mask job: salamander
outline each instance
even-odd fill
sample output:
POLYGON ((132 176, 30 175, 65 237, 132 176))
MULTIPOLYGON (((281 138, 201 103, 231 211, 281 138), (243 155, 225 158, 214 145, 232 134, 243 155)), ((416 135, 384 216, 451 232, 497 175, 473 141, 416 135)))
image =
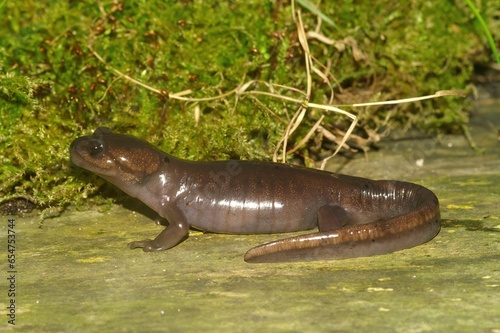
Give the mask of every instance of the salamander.
POLYGON ((70 144, 70 157, 73 164, 96 174, 113 184, 131 196, 139 199, 170 223, 155 239, 135 241, 128 244, 129 248, 141 248, 145 251, 158 251, 172 248, 187 237, 190 227, 209 232, 234 234, 283 233, 319 228, 317 232, 282 239, 252 248, 244 256, 246 262, 286 262, 349 258, 385 254, 422 244, 434 238, 440 232, 440 215, 438 199, 432 191, 417 184, 390 180, 372 180, 313 169, 269 162, 231 160, 225 161, 195 162, 177 158, 159 150, 148 143, 132 136, 113 133, 108 127, 100 127, 91 135, 79 137, 70 144))

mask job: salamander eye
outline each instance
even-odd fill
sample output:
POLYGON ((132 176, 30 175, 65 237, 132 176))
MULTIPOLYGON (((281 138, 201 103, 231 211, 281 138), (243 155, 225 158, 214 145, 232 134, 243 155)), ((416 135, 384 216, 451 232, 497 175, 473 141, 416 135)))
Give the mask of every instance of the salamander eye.
POLYGON ((89 142, 89 153, 91 156, 95 156, 99 154, 103 151, 103 144, 98 141, 97 141, 94 140, 89 142))

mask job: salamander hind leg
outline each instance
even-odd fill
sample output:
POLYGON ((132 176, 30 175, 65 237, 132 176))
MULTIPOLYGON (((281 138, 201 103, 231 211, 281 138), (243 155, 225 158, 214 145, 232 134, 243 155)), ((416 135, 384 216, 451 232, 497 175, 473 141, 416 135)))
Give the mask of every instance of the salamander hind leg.
POLYGON ((320 207, 317 214, 318 218, 318 227, 320 232, 326 232, 339 229, 349 224, 350 220, 349 216, 345 209, 339 206, 323 205, 325 206, 320 207))

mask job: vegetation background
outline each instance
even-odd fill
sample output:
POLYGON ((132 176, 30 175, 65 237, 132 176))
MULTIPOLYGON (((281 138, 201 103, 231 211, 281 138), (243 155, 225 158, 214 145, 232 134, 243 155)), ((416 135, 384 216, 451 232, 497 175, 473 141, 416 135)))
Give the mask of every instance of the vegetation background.
MULTIPOLYGON (((300 99, 300 93, 269 84, 282 85, 304 91, 306 84, 304 53, 299 41, 290 1, 104 1, 70 0, 40 1, 26 0, 1 2, 0 49, 0 209, 3 213, 16 213, 36 206, 45 209, 46 215, 57 213, 66 206, 110 202, 97 194, 106 189, 105 182, 69 165, 68 148, 71 141, 102 126, 140 137, 179 157, 191 159, 271 159, 298 105, 271 97, 237 94, 204 102, 182 101, 170 97, 179 92, 190 91, 189 98, 213 97, 229 92, 244 83, 255 80, 247 91, 267 91, 300 99), (118 75, 113 68, 161 92, 156 93, 118 75)), ((313 33, 308 40, 310 51, 330 85, 320 75, 313 75, 311 101, 323 104, 338 105, 412 97, 447 89, 470 90, 470 80, 475 64, 490 62, 490 51, 477 19, 465 1, 350 1, 346 0, 313 4, 298 0, 294 7, 301 11, 305 32, 313 33)), ((351 151, 365 150, 391 130, 416 128, 435 134, 465 131, 469 116, 467 100, 451 97, 408 104, 347 109, 356 114, 359 121, 346 149, 351 151)), ((333 152, 351 122, 343 116, 311 109, 289 141, 290 148, 302 140, 323 114, 322 131, 315 131, 306 144, 288 156, 309 164, 333 152)), ((497 41, 500 33, 499 10, 494 1, 476 1, 476 6, 497 41)))

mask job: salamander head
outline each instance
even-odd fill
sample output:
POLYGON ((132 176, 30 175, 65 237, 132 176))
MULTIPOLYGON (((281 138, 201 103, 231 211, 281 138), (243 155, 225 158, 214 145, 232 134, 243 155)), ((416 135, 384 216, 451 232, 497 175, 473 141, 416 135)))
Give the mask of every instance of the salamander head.
POLYGON ((76 165, 92 172, 111 182, 129 194, 134 191, 135 185, 139 185, 152 174, 159 170, 161 163, 164 154, 146 142, 131 136, 115 134, 107 127, 100 127, 91 135, 78 138, 71 143, 70 148, 70 159, 76 165))

